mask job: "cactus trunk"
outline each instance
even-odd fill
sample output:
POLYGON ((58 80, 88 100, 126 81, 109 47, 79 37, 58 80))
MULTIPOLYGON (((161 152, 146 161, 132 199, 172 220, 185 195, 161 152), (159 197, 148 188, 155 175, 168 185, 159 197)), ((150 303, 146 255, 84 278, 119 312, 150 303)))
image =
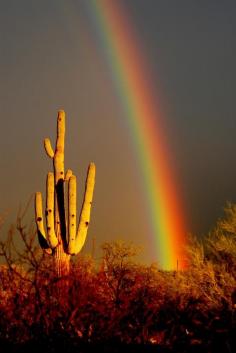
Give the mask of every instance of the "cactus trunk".
POLYGON ((47 232, 44 231, 42 205, 42 196, 40 192, 37 192, 35 198, 35 213, 39 242, 42 248, 49 254, 54 255, 54 269, 57 276, 61 277, 69 274, 70 268, 70 260, 71 256, 80 252, 85 242, 90 219, 90 215, 95 179, 95 165, 90 163, 87 176, 85 192, 77 233, 76 232, 76 179, 71 170, 68 170, 65 177, 64 168, 64 149, 65 127, 65 115, 64 111, 58 111, 56 148, 54 152, 49 139, 45 139, 44 144, 45 149, 48 156, 53 159, 54 173, 48 173, 46 186, 47 186, 46 208, 45 212, 46 216, 47 232), (68 182, 68 220, 66 220, 64 193, 65 182, 68 182))
POLYGON ((54 261, 54 265, 55 273, 57 277, 67 276, 69 274, 70 270, 70 255, 65 252, 62 245, 60 243, 57 248, 55 250, 54 261))

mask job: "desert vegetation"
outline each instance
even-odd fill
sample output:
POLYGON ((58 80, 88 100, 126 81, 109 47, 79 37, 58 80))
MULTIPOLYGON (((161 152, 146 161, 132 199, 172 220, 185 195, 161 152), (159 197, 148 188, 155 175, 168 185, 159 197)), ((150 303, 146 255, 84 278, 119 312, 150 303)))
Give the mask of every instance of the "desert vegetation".
POLYGON ((132 244, 120 241, 102 244, 102 257, 97 261, 90 255, 79 254, 71 264, 70 273, 60 277, 55 276, 53 269, 53 258, 38 247, 35 226, 25 227, 23 217, 18 217, 17 224, 10 228, 6 239, 0 242, 1 263, 0 272, 0 341, 1 351, 43 351, 53 352, 59 349, 68 352, 84 352, 97 350, 107 352, 208 352, 234 352, 236 293, 236 205, 229 203, 225 209, 225 217, 217 222, 216 226, 202 242, 193 237, 188 248, 190 264, 186 271, 172 272, 163 271, 156 265, 143 265, 138 263, 135 258, 139 250, 132 244), (23 243, 20 247, 15 244, 17 237, 23 243))
POLYGON ((43 198, 41 192, 36 192, 35 197, 35 220, 37 227, 38 238, 41 248, 47 253, 53 255, 54 263, 55 275, 59 277, 70 273, 70 260, 71 256, 79 253, 84 245, 90 220, 90 216, 95 180, 95 163, 90 163, 88 169, 84 197, 82 208, 80 214, 79 223, 77 228, 77 211, 76 207, 77 201, 77 179, 70 168, 65 174, 64 167, 65 125, 66 120, 64 110, 59 110, 57 118, 57 133, 55 149, 53 149, 49 138, 44 139, 44 147, 47 155, 53 162, 53 172, 48 172, 46 180, 46 205, 45 209, 46 223, 46 233, 44 228, 43 213, 43 198), (67 203, 65 196, 67 192, 67 203))

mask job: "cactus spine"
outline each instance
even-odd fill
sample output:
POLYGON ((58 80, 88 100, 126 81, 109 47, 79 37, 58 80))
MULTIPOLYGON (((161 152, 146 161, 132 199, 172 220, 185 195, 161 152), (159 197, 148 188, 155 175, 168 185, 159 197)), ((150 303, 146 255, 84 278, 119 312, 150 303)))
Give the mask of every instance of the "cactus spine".
POLYGON ((39 243, 45 252, 54 256, 55 270, 58 277, 69 273, 70 259, 71 255, 79 254, 85 242, 88 228, 95 181, 95 163, 90 163, 88 170, 84 198, 77 231, 76 230, 76 177, 70 169, 64 174, 64 150, 65 128, 65 115, 64 111, 59 111, 57 121, 57 134, 55 152, 48 137, 44 141, 44 146, 47 154, 53 161, 54 173, 49 172, 47 176, 46 187, 46 207, 45 211, 46 219, 46 227, 47 231, 45 233, 43 222, 43 215, 42 194, 36 191, 35 198, 35 214, 39 243), (66 220, 64 196, 64 191, 65 183, 68 184, 68 220, 66 220))

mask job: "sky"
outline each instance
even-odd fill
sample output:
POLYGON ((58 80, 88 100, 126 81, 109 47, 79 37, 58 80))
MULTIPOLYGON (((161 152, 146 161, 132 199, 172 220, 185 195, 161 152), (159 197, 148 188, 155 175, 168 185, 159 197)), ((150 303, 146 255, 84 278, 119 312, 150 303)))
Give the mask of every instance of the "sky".
MULTIPOLYGON (((123 115, 119 97, 115 89, 93 17, 94 6, 92 0, 39 0, 0 0, 0 100, 1 104, 0 153, 1 182, 0 187, 0 214, 7 214, 6 224, 14 222, 20 205, 24 206, 36 190, 45 193, 45 177, 52 166, 43 149, 43 138, 48 137, 55 141, 57 110, 64 109, 66 113, 66 135, 65 166, 72 169, 78 178, 79 208, 82 200, 87 168, 90 161, 95 161, 97 172, 92 218, 85 251, 91 251, 93 237, 97 248, 105 241, 120 239, 131 241, 143 247, 142 259, 148 262, 153 260, 151 253, 152 244, 148 236, 147 213, 145 206, 145 192, 134 146, 123 115)), ((236 50, 236 2, 228 0, 177 0, 119 0, 139 48, 147 65, 145 69, 151 79, 152 95, 161 105, 163 123, 166 129, 166 139, 176 177, 176 186, 179 190, 188 232, 202 236, 208 232, 223 213, 223 208, 227 201, 236 202, 236 68, 235 64, 236 50)), ((34 207, 31 201, 26 220, 33 219, 34 207)))

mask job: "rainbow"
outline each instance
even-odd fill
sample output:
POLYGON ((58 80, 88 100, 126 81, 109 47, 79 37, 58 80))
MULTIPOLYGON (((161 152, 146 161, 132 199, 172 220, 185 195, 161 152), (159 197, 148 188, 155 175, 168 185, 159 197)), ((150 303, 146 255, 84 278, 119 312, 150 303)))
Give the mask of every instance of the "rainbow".
POLYGON ((184 220, 180 199, 174 186, 174 175, 171 169, 163 133, 160 113, 151 95, 152 91, 145 72, 145 62, 135 41, 135 37, 132 33, 132 29, 118 1, 108 0, 93 0, 88 3, 102 43, 117 92, 119 96, 127 121, 139 161, 140 169, 144 183, 144 190, 147 200, 151 237, 154 239, 158 262, 161 268, 165 270, 183 269, 186 265, 186 255, 184 249, 186 244, 184 220))

